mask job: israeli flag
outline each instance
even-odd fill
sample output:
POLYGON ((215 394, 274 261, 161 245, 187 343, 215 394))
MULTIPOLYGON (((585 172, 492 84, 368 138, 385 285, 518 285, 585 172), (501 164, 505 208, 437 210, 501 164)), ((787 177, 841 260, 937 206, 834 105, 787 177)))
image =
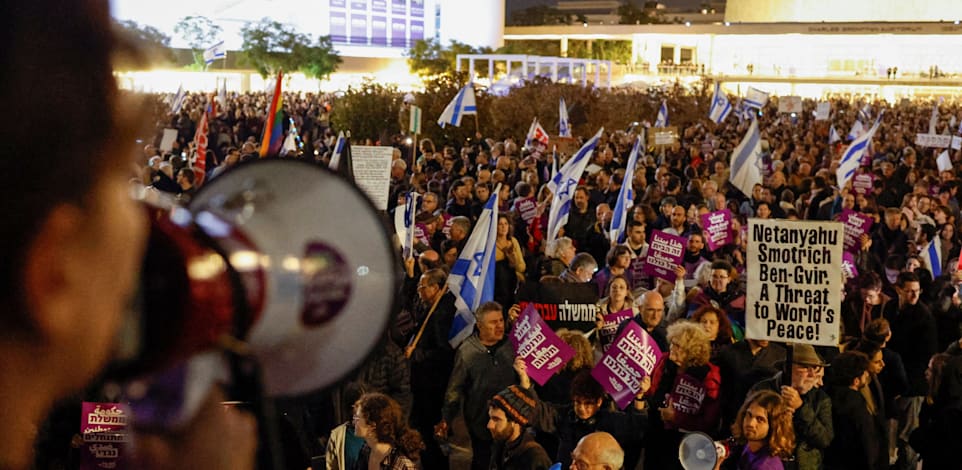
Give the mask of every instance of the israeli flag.
POLYGON ((494 299, 495 250, 498 215, 498 196, 501 185, 498 184, 486 204, 458 259, 455 263, 447 280, 447 288, 454 294, 457 312, 448 335, 449 344, 455 349, 472 334, 475 323, 474 313, 481 304, 494 299))
POLYGON ((563 97, 561 97, 559 104, 559 137, 572 137, 571 132, 567 108, 563 97))
POLYGON ((402 255, 403 259, 407 259, 413 256, 413 244, 415 228, 415 220, 419 199, 421 196, 418 192, 411 191, 406 194, 405 203, 403 208, 399 206, 395 211, 395 231, 398 237, 402 250, 402 255))
POLYGON ((654 127, 659 128, 663 128, 668 126, 668 110, 666 100, 663 100, 659 108, 654 127))
POLYGON ((939 105, 934 103, 931 116, 930 115, 929 129, 928 134, 935 134, 940 115, 939 114, 939 105))
POLYGON ((469 82, 457 93, 452 101, 447 106, 438 120, 438 124, 443 128, 447 125, 453 125, 460 128, 462 117, 465 115, 472 114, 477 115, 476 100, 472 84, 469 82))
POLYGON ((919 254, 924 266, 931 272, 933 278, 941 275, 942 267, 941 244, 938 232, 933 239, 919 254))
POLYGON ((847 137, 850 140, 854 140, 863 135, 865 131, 861 122, 860 121, 856 121, 849 133, 847 137))
POLYGON ((740 98, 736 105, 735 110, 736 116, 739 120, 740 125, 746 120, 751 119, 755 116, 753 112, 749 107, 745 105, 740 98))
POLYGON ((745 195, 750 197, 755 185, 762 183, 762 177, 759 165, 761 161, 761 142, 758 121, 752 119, 752 123, 740 144, 733 150, 729 181, 745 195))
POLYGON ((836 129, 834 125, 830 126, 829 143, 830 145, 841 140, 841 138, 836 129))
POLYGON ((223 40, 219 42, 208 48, 204 51, 203 55, 205 62, 205 66, 208 66, 216 60, 222 59, 226 59, 226 48, 223 40))
POLYGON ((854 174, 859 165, 862 158, 865 153, 872 138, 879 126, 882 114, 880 114, 871 129, 854 140, 845 151, 842 156, 839 163, 836 175, 837 179, 838 188, 844 188, 846 184, 854 174))
POLYGON ((629 157, 624 180, 620 189, 618 198, 613 212, 611 226, 609 233, 609 239, 618 243, 624 243, 625 231, 629 211, 633 206, 633 200, 634 196, 633 187, 633 177, 642 143, 642 137, 638 136, 629 157))
POLYGON ((336 171, 338 170, 339 164, 344 148, 346 141, 343 130, 341 131, 338 136, 329 164, 329 169, 336 171))
POLYGON ((171 113, 175 114, 179 113, 183 105, 186 98, 186 91, 184 90, 182 85, 180 85, 177 91, 172 100, 171 105, 171 113))
POLYGON ((767 104, 769 97, 769 93, 757 89, 753 87, 749 87, 744 98, 744 102, 747 106, 761 109, 767 104))
POLYGON ((716 82, 711 105, 709 111, 709 119, 710 119, 717 124, 725 120, 732 111, 732 107, 726 95, 721 91, 719 82, 716 82))
POLYGON ((227 90, 226 86, 227 80, 225 77, 222 81, 222 84, 218 91, 217 99, 222 107, 226 107, 227 103, 227 90))
POLYGON ((555 176, 546 185, 554 195, 549 212, 547 240, 549 242, 557 238, 557 234, 567 221, 573 195, 579 181, 587 166, 605 128, 601 128, 593 137, 582 146, 577 153, 566 162, 555 176))

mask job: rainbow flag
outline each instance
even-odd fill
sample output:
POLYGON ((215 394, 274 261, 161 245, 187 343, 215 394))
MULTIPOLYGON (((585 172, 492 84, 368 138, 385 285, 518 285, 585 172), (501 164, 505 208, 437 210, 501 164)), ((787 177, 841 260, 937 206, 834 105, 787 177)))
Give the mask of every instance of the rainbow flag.
POLYGON ((281 90, 282 72, 278 72, 277 80, 275 85, 273 97, 267 113, 267 120, 265 124, 261 147, 259 153, 261 157, 274 156, 279 153, 283 140, 282 94, 281 90))

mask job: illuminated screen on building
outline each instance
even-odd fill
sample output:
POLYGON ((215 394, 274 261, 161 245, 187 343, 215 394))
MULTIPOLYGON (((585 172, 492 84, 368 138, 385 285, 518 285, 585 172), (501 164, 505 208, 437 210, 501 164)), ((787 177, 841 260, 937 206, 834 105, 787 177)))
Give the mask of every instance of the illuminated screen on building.
POLYGON ((334 44, 357 46, 371 46, 407 48, 414 42, 425 38, 425 28, 434 12, 425 4, 425 0, 328 0, 330 9, 329 18, 330 34, 334 44))

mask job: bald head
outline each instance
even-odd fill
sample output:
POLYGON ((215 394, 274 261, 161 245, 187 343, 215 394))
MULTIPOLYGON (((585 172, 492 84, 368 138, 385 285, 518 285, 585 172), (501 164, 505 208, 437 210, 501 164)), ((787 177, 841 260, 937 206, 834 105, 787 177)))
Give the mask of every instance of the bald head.
POLYGON ((603 465, 606 470, 620 470, 624 463, 624 452, 612 435, 606 432, 595 432, 586 435, 581 439, 572 453, 572 469, 576 469, 576 462, 581 462, 593 465, 603 465))
POLYGON ((664 317, 664 298, 657 290, 648 290, 640 298, 637 303, 641 311, 642 319, 649 331, 659 325, 662 321, 664 317))

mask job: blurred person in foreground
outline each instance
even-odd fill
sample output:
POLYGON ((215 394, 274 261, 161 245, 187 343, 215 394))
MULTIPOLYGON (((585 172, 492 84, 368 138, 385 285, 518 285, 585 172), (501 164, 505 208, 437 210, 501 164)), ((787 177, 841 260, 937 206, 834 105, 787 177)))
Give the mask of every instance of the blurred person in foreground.
MULTIPOLYGON (((30 469, 38 429, 56 401, 87 386, 108 360, 116 333, 136 287, 146 232, 146 220, 130 196, 128 181, 132 161, 135 117, 122 116, 119 95, 112 73, 111 54, 117 48, 107 2, 95 0, 40 0, 5 7, 0 95, 15 112, 2 114, 3 135, 0 159, 3 174, 26 176, 9 180, 2 188, 3 214, 18 222, 3 224, 0 229, 3 251, 2 331, 0 349, 4 362, 0 370, 0 397, 4 404, 0 417, 8 428, 0 446, 0 469, 30 469)), ((220 410, 221 393, 212 393, 194 421, 177 435, 139 442, 154 458, 138 468, 252 468, 256 438, 255 423, 245 414, 220 410)), ((51 451, 41 448, 38 455, 51 451)))

